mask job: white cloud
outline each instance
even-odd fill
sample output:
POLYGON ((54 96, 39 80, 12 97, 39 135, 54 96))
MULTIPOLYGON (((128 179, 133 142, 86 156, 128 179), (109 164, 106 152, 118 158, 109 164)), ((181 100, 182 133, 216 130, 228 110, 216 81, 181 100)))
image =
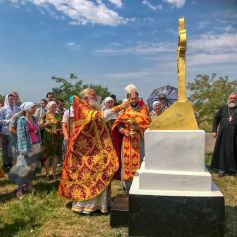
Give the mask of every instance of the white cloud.
POLYGON ((69 49, 78 51, 79 50, 81 49, 80 45, 74 42, 69 42, 66 44, 69 49))
POLYGON ((211 23, 208 21, 201 21, 199 22, 198 23, 198 29, 200 30, 205 28, 211 23))
POLYGON ((219 35, 211 34, 204 34, 199 37, 199 39, 193 39, 195 40, 190 39, 189 43, 190 49, 191 50, 195 52, 201 51, 202 52, 214 53, 219 52, 217 53, 232 52, 237 52, 237 47, 236 49, 237 41, 237 33, 225 33, 223 34, 217 34, 219 35))
POLYGON ((163 0, 163 1, 175 6, 177 8, 181 8, 185 5, 186 1, 187 0, 163 0))
POLYGON ((73 42, 69 42, 68 41, 67 46, 72 47, 76 44, 73 42))
MULTIPOLYGON (((232 63, 237 62, 237 33, 227 32, 221 34, 202 34, 197 38, 188 40, 187 55, 187 64, 191 66, 196 65, 207 65, 221 63, 232 63)), ((138 43, 137 45, 124 47, 124 45, 113 45, 107 48, 94 50, 94 53, 100 55, 139 55, 144 60, 151 60, 154 62, 162 62, 166 64, 171 62, 173 65, 173 60, 175 61, 176 56, 177 43, 168 42, 164 42, 154 43, 142 42, 144 43, 138 43)), ((141 75, 145 72, 140 72, 141 75)))
POLYGON ((122 5, 122 0, 107 0, 116 6, 117 7, 122 8, 123 4, 122 5))
POLYGON ((143 0, 142 3, 143 4, 149 8, 155 11, 156 10, 161 10, 162 9, 162 5, 159 4, 157 5, 152 4, 152 3, 147 0, 143 0))
POLYGON ((129 47, 113 47, 109 48, 101 49, 94 50, 94 53, 98 54, 117 55, 125 54, 142 55, 154 55, 154 54, 166 52, 166 53, 170 52, 174 52, 176 49, 176 44, 163 42, 161 43, 142 43, 135 45, 137 46, 129 47))
POLYGON ((200 65, 216 64, 235 63, 237 62, 237 54, 235 53, 225 53, 221 54, 217 53, 216 54, 200 53, 196 53, 198 54, 189 55, 191 56, 187 57, 187 65, 193 66, 200 65))
POLYGON ((134 79, 143 78, 151 74, 149 71, 144 70, 140 70, 140 71, 122 72, 119 72, 109 73, 104 76, 111 79, 129 79, 127 78, 131 79, 134 79))
POLYGON ((237 47, 236 49, 237 41, 237 33, 224 33, 222 34, 205 34, 201 35, 198 39, 193 39, 195 40, 190 39, 189 43, 188 52, 187 62, 189 66, 198 65, 202 65, 215 64, 222 63, 220 64, 231 63, 237 63, 237 47))
MULTIPOLYGON (((51 7, 55 8, 59 12, 72 20, 72 24, 80 24, 84 25, 89 23, 93 24, 97 24, 115 26, 127 23, 128 19, 122 17, 116 12, 108 8, 101 0, 97 0, 95 4, 92 0, 70 0, 72 1, 64 0, 10 0, 11 3, 25 6, 26 2, 31 3, 39 7, 42 7, 47 9, 51 7)), ((121 0, 110 0, 114 4, 119 7, 121 6, 122 2, 121 0)))

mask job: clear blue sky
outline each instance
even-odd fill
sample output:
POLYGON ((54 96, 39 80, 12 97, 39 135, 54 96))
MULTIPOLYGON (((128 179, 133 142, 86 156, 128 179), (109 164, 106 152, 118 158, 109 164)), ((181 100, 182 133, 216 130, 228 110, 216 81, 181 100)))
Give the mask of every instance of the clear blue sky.
POLYGON ((211 74, 215 72, 220 76, 228 75, 231 80, 237 79, 237 0, 120 0, 0 0, 0 94, 4 95, 13 90, 18 91, 23 101, 39 101, 51 88, 56 86, 55 82, 49 79, 53 76, 68 78, 69 74, 73 73, 86 83, 99 84, 108 88, 110 92, 114 93, 122 100, 125 96, 124 86, 131 83, 137 86, 141 97, 147 98, 154 88, 166 85, 177 86, 176 57, 178 19, 185 16, 188 40, 187 57, 187 80, 192 82, 197 74, 211 74))

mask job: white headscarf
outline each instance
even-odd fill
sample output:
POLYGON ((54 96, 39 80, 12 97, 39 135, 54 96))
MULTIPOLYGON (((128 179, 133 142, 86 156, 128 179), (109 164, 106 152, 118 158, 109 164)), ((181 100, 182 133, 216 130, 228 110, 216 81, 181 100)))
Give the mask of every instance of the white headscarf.
POLYGON ((36 105, 32 102, 25 102, 23 103, 22 103, 20 107, 21 111, 27 111, 32 107, 36 105))
POLYGON ((109 101, 113 101, 114 103, 114 99, 111 97, 106 97, 103 101, 101 105, 101 108, 103 112, 106 108, 106 103, 109 101))
POLYGON ((13 107, 10 106, 9 103, 8 99, 9 95, 15 96, 11 94, 7 94, 5 97, 4 103, 4 107, 11 113, 14 114, 19 111, 19 106, 18 108, 15 104, 15 101, 13 107))
POLYGON ((45 108, 47 111, 48 111, 51 106, 55 104, 56 105, 57 105, 55 101, 52 101, 48 102, 45 108))
POLYGON ((158 104, 162 104, 158 101, 154 101, 152 105, 153 111, 154 109, 154 107, 158 104))

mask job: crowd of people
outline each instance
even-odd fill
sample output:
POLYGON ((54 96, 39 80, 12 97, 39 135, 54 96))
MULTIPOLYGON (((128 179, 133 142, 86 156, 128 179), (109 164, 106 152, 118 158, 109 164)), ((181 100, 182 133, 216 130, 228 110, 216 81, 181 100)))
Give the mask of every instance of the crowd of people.
MULTIPOLYGON (((69 109, 65 109, 63 100, 59 98, 55 99, 53 91, 46 94, 46 98, 40 101, 39 108, 32 102, 21 102, 17 92, 12 92, 5 96, 4 106, 0 110, 0 121, 2 141, 2 153, 4 169, 11 176, 22 161, 28 169, 26 175, 13 179, 18 186, 16 193, 17 198, 21 199, 25 190, 32 191, 32 181, 36 174, 44 168, 45 172, 45 178, 47 182, 60 179, 59 188, 59 194, 64 197, 73 200, 72 211, 88 214, 96 210, 106 213, 108 209, 112 179, 119 179, 124 193, 128 193, 134 176, 141 163, 144 156, 144 132, 149 127, 151 120, 156 119, 168 107, 165 94, 161 94, 158 100, 154 101, 150 113, 146 104, 139 96, 137 89, 134 85, 127 85, 126 89, 127 97, 121 104, 117 104, 116 95, 111 95, 103 100, 101 105, 98 101, 98 97, 92 88, 87 88, 80 92, 80 95, 70 97, 69 109), (60 178, 57 172, 57 167, 62 164, 60 178)), ((233 93, 229 95, 228 103, 216 114, 213 126, 213 136, 217 137, 217 128, 220 127, 212 162, 212 167, 220 169, 220 175, 227 173, 237 173, 237 160, 236 156, 237 150, 236 128, 237 116, 237 94, 233 93)))

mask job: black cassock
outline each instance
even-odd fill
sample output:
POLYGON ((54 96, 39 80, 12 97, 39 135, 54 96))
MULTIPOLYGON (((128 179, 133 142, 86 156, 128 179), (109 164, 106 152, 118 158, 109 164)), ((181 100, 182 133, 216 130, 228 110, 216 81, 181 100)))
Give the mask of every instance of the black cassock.
POLYGON ((212 158, 211 167, 219 169, 223 171, 230 172, 237 172, 237 107, 229 108, 226 104, 218 111, 214 118, 212 132, 217 132, 218 125, 219 127, 218 133, 212 158))

